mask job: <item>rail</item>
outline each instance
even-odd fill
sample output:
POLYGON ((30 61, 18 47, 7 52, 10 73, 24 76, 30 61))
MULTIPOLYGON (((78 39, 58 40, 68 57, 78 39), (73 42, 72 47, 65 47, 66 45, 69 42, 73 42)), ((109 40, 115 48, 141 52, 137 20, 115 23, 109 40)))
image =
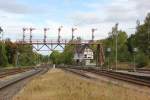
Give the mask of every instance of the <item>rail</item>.
MULTIPOLYGON (((119 80, 135 84, 145 86, 150 87, 150 77, 146 76, 141 76, 128 74, 119 72, 109 71, 96 69, 88 68, 70 68, 75 70, 77 70, 73 72, 77 74, 81 74, 81 76, 85 76, 84 72, 81 72, 82 71, 93 73, 98 75, 101 76, 109 77, 110 78, 119 80), (80 72, 76 72, 79 71, 80 71, 80 72)), ((67 69, 69 68, 64 68, 67 69)), ((72 69, 71 72, 73 71, 72 69)))

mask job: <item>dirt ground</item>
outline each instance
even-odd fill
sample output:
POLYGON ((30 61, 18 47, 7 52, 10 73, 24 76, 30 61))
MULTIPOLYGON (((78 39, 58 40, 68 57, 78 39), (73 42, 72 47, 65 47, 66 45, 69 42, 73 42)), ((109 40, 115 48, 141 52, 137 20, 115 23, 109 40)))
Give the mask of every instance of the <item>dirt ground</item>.
POLYGON ((22 89, 19 94, 14 97, 13 100, 150 100, 150 95, 149 95, 132 90, 128 90, 127 88, 119 87, 110 83, 104 83, 96 84, 96 83, 84 80, 78 76, 67 73, 59 69, 53 69, 46 73, 46 74, 39 77, 30 82, 27 86, 22 89))

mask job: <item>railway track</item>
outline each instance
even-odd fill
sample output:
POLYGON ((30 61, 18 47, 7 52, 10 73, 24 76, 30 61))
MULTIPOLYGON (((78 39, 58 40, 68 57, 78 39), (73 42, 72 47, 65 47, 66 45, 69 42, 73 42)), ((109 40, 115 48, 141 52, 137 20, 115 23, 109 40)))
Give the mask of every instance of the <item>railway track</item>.
POLYGON ((27 71, 32 69, 34 68, 17 68, 13 69, 5 69, 0 71, 0 78, 4 78, 4 77, 16 74, 27 71))
MULTIPOLYGON (((150 74, 150 69, 142 69, 138 68, 137 67, 136 72, 141 73, 150 74)), ((117 69, 119 70, 123 70, 131 72, 134 72, 134 69, 117 69)), ((114 70, 116 69, 111 69, 114 70)))
POLYGON ((6 81, 0 81, 0 100, 12 100, 13 96, 17 94, 31 79, 32 81, 32 78, 37 76, 40 75, 44 74, 45 73, 50 69, 46 67, 42 68, 44 67, 40 67, 38 68, 30 69, 30 70, 23 72, 17 75, 13 75, 16 77, 12 77, 9 79, 4 80, 6 81))
POLYGON ((87 75, 83 73, 88 72, 93 73, 98 75, 107 77, 118 80, 124 81, 130 83, 132 83, 138 85, 150 87, 150 77, 146 76, 140 76, 134 75, 123 73, 111 71, 102 70, 89 68, 79 68, 75 69, 77 68, 72 68, 72 70, 68 70, 74 73, 79 74, 82 76, 86 76, 87 75), (74 71, 75 70, 77 71, 74 71))
MULTIPOLYGON (((43 74, 44 73, 48 71, 48 68, 40 68, 32 69, 32 67, 29 71, 29 68, 27 72, 27 70, 25 71, 23 71, 25 70, 16 72, 17 73, 21 73, 23 75, 20 75, 9 80, 3 81, 5 82, 0 83, 0 90, 5 89, 5 88, 10 86, 16 83, 24 80, 38 74, 39 73, 43 74)), ((15 72, 13 73, 14 75, 15 72)))

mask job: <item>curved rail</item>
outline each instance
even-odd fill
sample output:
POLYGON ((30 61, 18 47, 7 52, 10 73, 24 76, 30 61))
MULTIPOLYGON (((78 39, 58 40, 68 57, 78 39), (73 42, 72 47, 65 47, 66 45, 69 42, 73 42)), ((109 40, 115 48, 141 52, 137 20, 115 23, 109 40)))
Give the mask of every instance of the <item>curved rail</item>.
POLYGON ((102 70, 89 68, 70 68, 72 69, 76 69, 74 70, 80 71, 80 72, 79 73, 75 71, 73 72, 77 74, 82 74, 80 75, 85 76, 85 74, 83 73, 85 72, 90 72, 98 75, 107 77, 123 81, 139 85, 150 87, 150 77, 145 76, 141 76, 128 74, 118 72, 102 70), (83 72, 81 72, 82 71, 85 71, 83 72))

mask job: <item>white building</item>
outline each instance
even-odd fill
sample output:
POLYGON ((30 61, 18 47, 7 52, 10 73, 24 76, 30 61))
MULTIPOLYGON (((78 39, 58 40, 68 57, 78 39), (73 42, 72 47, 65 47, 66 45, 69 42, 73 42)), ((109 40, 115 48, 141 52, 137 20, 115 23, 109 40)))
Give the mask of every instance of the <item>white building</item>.
POLYGON ((91 60, 95 59, 94 58, 94 54, 93 51, 89 48, 82 48, 80 51, 76 52, 75 51, 74 58, 74 59, 76 62, 82 64, 80 63, 84 64, 83 63, 86 65, 91 65, 91 60))
POLYGON ((89 60, 93 59, 94 55, 92 50, 88 48, 85 48, 83 53, 84 57, 85 60, 89 60))

